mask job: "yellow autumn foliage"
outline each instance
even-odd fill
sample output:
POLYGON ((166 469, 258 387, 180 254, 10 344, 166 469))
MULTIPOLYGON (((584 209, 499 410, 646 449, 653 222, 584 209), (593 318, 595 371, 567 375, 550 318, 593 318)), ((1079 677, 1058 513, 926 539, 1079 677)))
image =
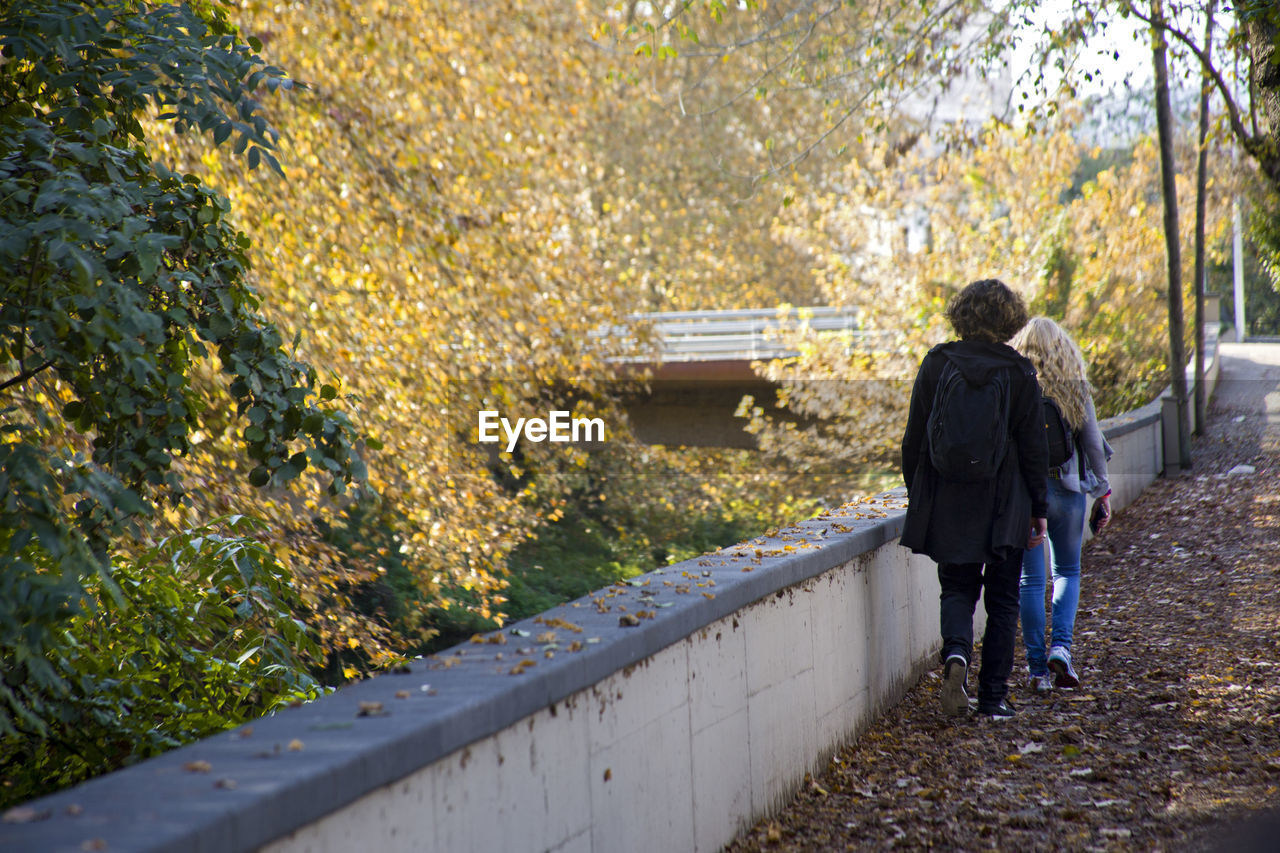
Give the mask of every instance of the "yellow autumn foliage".
MULTIPOLYGON (((569 494, 604 481, 614 502, 644 495, 670 516, 725 501, 725 487, 700 472, 707 454, 677 455, 626 443, 625 423, 610 401, 619 386, 608 360, 624 347, 645 347, 645 337, 623 341, 594 333, 640 310, 775 304, 781 295, 813 298, 802 260, 767 227, 778 204, 766 193, 738 196, 706 147, 690 158, 663 103, 617 74, 619 56, 592 43, 587 23, 611 12, 586 2, 251 2, 242 3, 238 26, 300 85, 263 105, 280 138, 282 177, 246 170, 239 158, 204 141, 160 135, 162 159, 199 174, 230 198, 238 223, 253 241, 254 280, 266 312, 340 393, 340 401, 373 440, 360 523, 395 532, 393 538, 337 546, 330 535, 347 504, 332 504, 305 481, 288 492, 261 492, 242 484, 246 465, 237 448, 237 422, 222 400, 209 397, 196 453, 181 461, 195 500, 167 514, 157 533, 231 510, 267 519, 275 549, 296 571, 337 677, 392 658, 407 639, 393 637, 378 601, 390 565, 406 565, 424 605, 501 621, 506 557, 541 524, 562 517, 569 494), (653 497, 643 478, 599 474, 601 463, 570 447, 526 444, 516 459, 476 444, 477 412, 487 408, 515 416, 543 414, 554 405, 608 420, 613 466, 645 471, 684 467, 697 488, 678 499, 653 497)), ((756 487, 784 482, 730 465, 756 487)), ((426 622, 410 643, 428 639, 434 629, 426 622)))
MULTIPOLYGON (((255 246, 255 278, 269 315, 285 329, 302 333, 299 355, 328 371, 358 423, 383 445, 370 456, 369 488, 402 535, 394 545, 428 599, 450 584, 475 593, 480 614, 497 613, 504 556, 541 517, 556 511, 559 473, 577 464, 571 452, 521 461, 539 477, 513 477, 513 486, 494 473, 512 460, 489 459, 467 438, 480 408, 517 409, 554 384, 575 382, 588 401, 603 380, 607 342, 588 335, 630 308, 607 268, 609 223, 591 202, 597 156, 582 141, 596 103, 595 70, 574 41, 585 9, 571 4, 323 2, 244 3, 240 27, 263 43, 263 54, 307 87, 267 102, 268 115, 280 131, 285 179, 248 173, 231 153, 183 141, 164 153, 224 190, 255 246), (548 43, 570 48, 548 55, 548 43)), ((329 648, 386 649, 389 638, 377 619, 356 615, 351 596, 377 578, 387 555, 374 553, 354 564, 323 543, 313 519, 333 513, 304 490, 288 494, 251 493, 239 484, 232 429, 211 430, 201 458, 188 461, 210 502, 268 518, 307 586, 316 591, 317 623, 329 648)))

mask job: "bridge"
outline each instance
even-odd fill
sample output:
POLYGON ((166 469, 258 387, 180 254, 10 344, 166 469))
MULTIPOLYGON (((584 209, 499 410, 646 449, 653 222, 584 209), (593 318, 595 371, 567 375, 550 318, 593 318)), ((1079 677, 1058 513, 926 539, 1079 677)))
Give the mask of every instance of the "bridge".
MULTIPOLYGON (((850 502, 786 529, 631 579, 366 682, 25 805, 22 821, 0 824, 0 849, 19 851, 162 851, 207 853, 378 850, 716 850, 762 818, 775 813, 838 746, 856 737, 937 664, 938 624, 936 568, 897 545, 906 504, 902 489, 850 502)), ((1102 424, 1115 453, 1111 465, 1115 508, 1120 512, 1165 470, 1166 406, 1159 400, 1102 424)), ((1213 334, 1207 379, 1211 393, 1221 370, 1213 334)))
POLYGON ((776 399, 777 384, 758 375, 751 367, 753 361, 792 357, 799 353, 788 347, 782 337, 787 331, 801 328, 842 337, 851 350, 873 341, 879 345, 891 344, 881 335, 865 332, 856 309, 820 306, 784 309, 753 309, 716 311, 655 312, 628 316, 626 324, 596 333, 634 341, 636 325, 650 328, 659 342, 654 357, 638 357, 624 363, 630 368, 650 370, 647 392, 628 396, 624 403, 633 432, 639 441, 649 444, 743 448, 755 448, 755 437, 744 431, 745 420, 734 415, 745 394, 767 409, 776 399))

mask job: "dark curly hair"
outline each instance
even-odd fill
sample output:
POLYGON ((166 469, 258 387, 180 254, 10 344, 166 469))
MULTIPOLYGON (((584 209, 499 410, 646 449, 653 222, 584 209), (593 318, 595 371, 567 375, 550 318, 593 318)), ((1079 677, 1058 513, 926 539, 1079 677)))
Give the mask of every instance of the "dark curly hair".
POLYGON ((1012 338, 1028 321, 1027 307, 1021 297, 1000 280, 986 279, 972 282, 950 300, 945 315, 961 340, 974 340, 1003 343, 1012 338))

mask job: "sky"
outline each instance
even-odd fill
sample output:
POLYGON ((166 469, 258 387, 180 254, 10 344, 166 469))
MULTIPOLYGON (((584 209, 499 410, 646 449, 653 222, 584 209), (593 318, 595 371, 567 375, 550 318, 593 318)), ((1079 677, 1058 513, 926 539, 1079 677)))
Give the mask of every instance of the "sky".
MULTIPOLYGON (((1075 83, 1083 95, 1103 95, 1117 89, 1123 91, 1126 79, 1131 89, 1148 90, 1153 76, 1151 51, 1144 26, 1134 18, 1126 20, 1115 17, 1108 25, 1104 32, 1090 40, 1090 44, 1081 55, 1078 64, 1079 71, 1102 71, 1090 82, 1080 72, 1075 75, 1075 83)), ((1045 0, 1031 16, 1037 29, 1046 27, 1061 28, 1061 23, 1070 13, 1070 0, 1045 0)), ((1013 53, 1012 65, 1016 79, 1018 72, 1030 66, 1035 43, 1034 34, 1021 33, 1021 38, 1013 53)), ((1052 84, 1061 79, 1059 75, 1047 81, 1052 84)), ((1051 68, 1047 74, 1057 71, 1051 68)))

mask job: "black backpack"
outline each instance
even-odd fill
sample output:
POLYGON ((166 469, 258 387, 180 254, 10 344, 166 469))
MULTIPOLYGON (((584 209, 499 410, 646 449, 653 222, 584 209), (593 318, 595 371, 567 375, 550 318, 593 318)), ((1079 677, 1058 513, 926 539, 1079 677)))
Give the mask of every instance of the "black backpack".
POLYGON ((1007 370, 995 370, 985 383, 971 384, 954 364, 948 360, 941 374, 926 427, 929 456, 934 467, 945 479, 963 482, 975 482, 994 478, 1006 454, 1008 443, 1009 378, 1007 370))
POLYGON ((1047 397, 1042 397, 1044 418, 1047 433, 1048 453, 1048 465, 1050 469, 1062 467, 1071 457, 1075 449, 1075 435, 1054 401, 1047 397))

